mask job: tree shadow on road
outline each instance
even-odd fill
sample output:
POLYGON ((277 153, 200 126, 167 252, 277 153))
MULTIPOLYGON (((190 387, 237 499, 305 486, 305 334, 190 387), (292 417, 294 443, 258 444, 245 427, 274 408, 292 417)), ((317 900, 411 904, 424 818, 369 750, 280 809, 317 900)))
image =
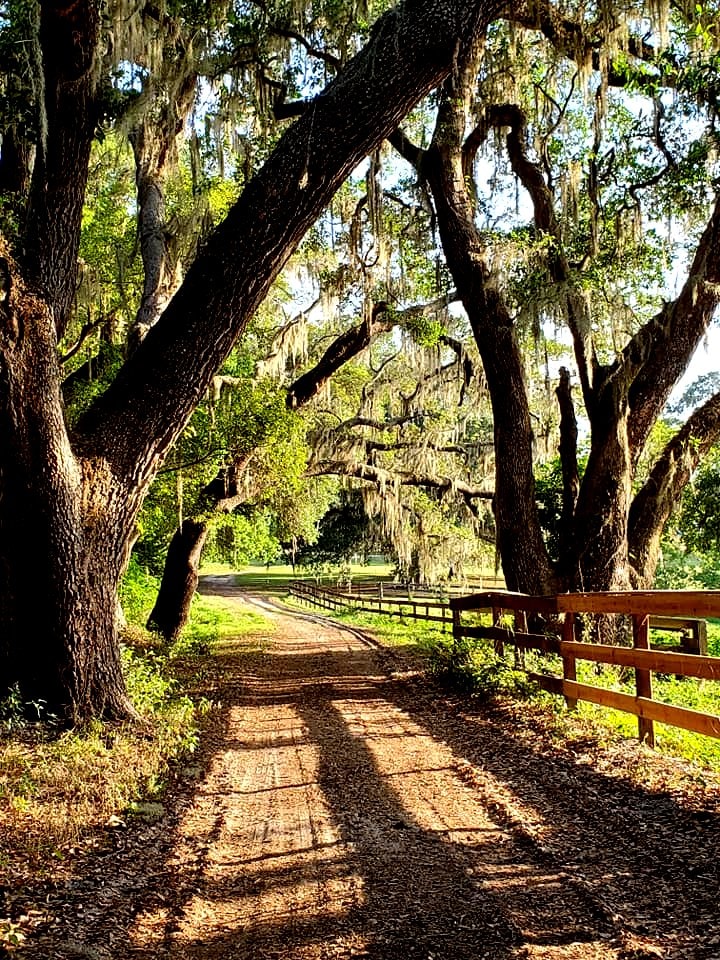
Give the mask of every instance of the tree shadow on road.
POLYGON ((15 955, 22 960, 131 957, 182 960, 361 957, 371 960, 510 960, 537 946, 549 957, 657 957, 638 945, 662 943, 670 958, 717 958, 715 915, 718 889, 718 817, 692 814, 667 793, 652 791, 608 775, 539 739, 535 743, 492 715, 464 716, 462 703, 427 687, 387 678, 377 651, 342 639, 309 641, 306 634, 279 644, 274 651, 224 658, 219 698, 223 704, 208 732, 195 786, 188 785, 162 823, 135 827, 117 837, 115 849, 85 862, 82 875, 54 895, 58 925, 15 955), (211 870, 212 847, 250 796, 256 805, 312 788, 324 799, 325 831, 316 830, 319 814, 310 812, 308 837, 253 854, 239 842, 236 856, 211 870), (236 751, 249 768, 263 747, 233 723, 233 716, 268 707, 282 719, 270 748, 278 752, 311 748, 318 763, 285 783, 224 783, 208 793, 209 770, 226 751, 236 751), (208 812, 191 851, 179 827, 203 789, 208 812), (188 934, 187 917, 200 901, 208 924, 188 934), (638 950, 619 946, 618 933, 623 929, 636 939, 638 950), (454 794, 454 814, 443 813, 449 797, 454 794))

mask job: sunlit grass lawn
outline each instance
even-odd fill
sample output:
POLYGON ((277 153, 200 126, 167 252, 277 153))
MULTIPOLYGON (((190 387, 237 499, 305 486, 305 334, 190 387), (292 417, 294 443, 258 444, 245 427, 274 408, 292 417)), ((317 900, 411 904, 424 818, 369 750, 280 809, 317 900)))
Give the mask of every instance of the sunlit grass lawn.
MULTIPOLYGON (((251 590, 255 590, 275 596, 283 596, 288 592, 290 583, 294 580, 301 579, 324 585, 335 586, 341 574, 340 568, 327 571, 322 574, 317 575, 300 566, 294 569, 289 565, 249 565, 236 570, 227 565, 215 563, 204 565, 201 570, 201 576, 230 576, 234 585, 251 590)), ((368 580, 384 580, 388 581, 392 579, 392 567, 388 564, 377 564, 351 566, 352 582, 362 582, 368 580)))

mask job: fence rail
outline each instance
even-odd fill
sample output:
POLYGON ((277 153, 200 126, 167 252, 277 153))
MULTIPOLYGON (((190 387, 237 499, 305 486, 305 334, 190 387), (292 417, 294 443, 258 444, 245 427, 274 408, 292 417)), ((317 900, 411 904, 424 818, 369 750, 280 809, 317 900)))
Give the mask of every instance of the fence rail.
POLYGON ((303 601, 332 610, 347 609, 389 616, 397 616, 440 623, 449 629, 452 624, 452 612, 448 603, 428 597, 408 598, 395 598, 386 596, 383 591, 373 597, 367 592, 352 592, 326 586, 320 586, 304 581, 293 581, 290 585, 290 593, 303 601))

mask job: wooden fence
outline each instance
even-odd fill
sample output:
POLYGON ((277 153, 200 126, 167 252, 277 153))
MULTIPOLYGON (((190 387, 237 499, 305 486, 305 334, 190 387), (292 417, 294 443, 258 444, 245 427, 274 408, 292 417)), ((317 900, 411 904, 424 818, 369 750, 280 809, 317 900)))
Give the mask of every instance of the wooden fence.
POLYGON ((720 737, 720 717, 653 699, 652 673, 719 681, 720 677, 720 658, 707 656, 707 617, 720 617, 720 591, 648 591, 566 594, 551 597, 531 596, 501 591, 488 591, 441 600, 383 582, 363 583, 362 589, 344 590, 297 580, 291 584, 291 593, 305 602, 331 610, 348 609, 442 623, 445 629, 451 625, 455 641, 465 637, 491 641, 497 654, 503 657, 506 647, 514 649, 519 666, 523 663, 522 652, 532 650, 548 656, 542 672, 526 671, 544 690, 563 696, 571 709, 579 699, 637 715, 640 738, 653 746, 655 720, 709 736, 720 737), (632 646, 592 643, 579 638, 582 615, 624 617, 630 624, 632 646), (577 681, 577 660, 622 667, 634 671, 635 695, 577 681), (672 646, 657 640, 651 644, 651 631, 671 632, 681 639, 672 646), (542 618, 542 632, 532 632, 527 628, 534 615, 542 618), (491 624, 481 624, 477 615, 490 613, 491 624), (554 667, 549 655, 558 656, 556 672, 548 672, 554 667))
POLYGON ((454 638, 480 638, 492 641, 496 651, 501 656, 507 644, 519 652, 531 650, 560 657, 562 675, 528 671, 528 675, 547 691, 565 696, 569 708, 581 699, 638 716, 639 737, 650 745, 654 745, 654 722, 658 721, 710 736, 720 737, 720 717, 653 700, 652 673, 720 681, 720 658, 707 656, 707 638, 705 617, 720 617, 720 591, 637 591, 598 593, 566 594, 553 597, 536 597, 520 594, 489 592, 451 599, 454 638), (632 646, 593 643, 578 639, 581 615, 624 617, 631 623, 632 646), (576 665, 579 660, 624 667, 634 671, 635 695, 576 681, 576 665), (650 648, 650 628, 679 631, 685 635, 682 653, 650 648), (542 633, 528 631, 528 621, 533 615, 542 617, 542 633), (478 625, 476 614, 491 612, 491 625, 478 625), (475 616, 476 622, 468 623, 463 619, 469 615, 475 616), (506 623, 508 612, 513 625, 506 623))
POLYGON ((290 593, 305 602, 331 610, 350 609, 388 616, 398 616, 420 620, 439 622, 449 630, 452 624, 452 612, 448 602, 435 599, 429 596, 415 596, 412 592, 406 598, 392 594, 388 597, 386 585, 375 586, 375 591, 372 595, 367 588, 356 592, 325 586, 320 586, 304 581, 293 581, 290 585, 290 593))

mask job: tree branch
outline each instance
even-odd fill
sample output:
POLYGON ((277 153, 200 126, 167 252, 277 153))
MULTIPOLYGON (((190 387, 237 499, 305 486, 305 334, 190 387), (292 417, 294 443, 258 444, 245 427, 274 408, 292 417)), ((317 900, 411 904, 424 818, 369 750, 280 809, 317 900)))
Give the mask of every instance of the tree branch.
POLYGON ((686 281, 677 299, 667 304, 632 338, 623 351, 618 375, 631 381, 629 396, 630 410, 628 432, 631 454, 636 462, 639 458, 652 425, 660 414, 674 386, 686 369, 694 352, 705 333, 720 302, 720 193, 716 199, 714 209, 697 247, 686 281))
POLYGON ((109 458, 117 476, 150 477, 264 297, 288 258, 341 183, 362 158, 395 129, 404 115, 451 70, 458 37, 479 32, 501 8, 500 0, 458 0, 449 6, 429 0, 413 0, 390 10, 375 25, 368 43, 314 102, 311 108, 283 134, 275 149, 224 220, 210 236, 163 315, 128 360, 104 396, 97 400, 77 427, 76 442, 85 454, 109 458))
POLYGON ((629 551, 639 584, 652 584, 658 560, 660 539, 666 523, 681 497, 684 489, 698 465, 720 436, 720 393, 717 393, 696 410, 666 446, 646 481, 633 500, 629 515, 629 551))
POLYGON ((575 356, 586 405, 590 408, 594 375, 596 368, 592 338, 591 321, 585 300, 579 292, 573 289, 570 267, 564 252, 561 232, 555 213, 553 196, 546 182, 542 169, 528 158, 524 142, 526 121, 523 111, 514 103, 490 106, 487 116, 488 125, 499 127, 509 127, 506 144, 512 169, 529 194, 533 204, 535 224, 540 231, 551 237, 553 242, 548 254, 548 269, 553 282, 565 290, 566 313, 569 327, 573 337, 575 356))
POLYGON ((39 39, 43 74, 42 91, 45 97, 39 104, 40 134, 33 172, 25 236, 23 266, 45 296, 51 308, 58 339, 63 335, 75 295, 81 218, 88 174, 91 143, 98 119, 100 17, 98 4, 85 0, 71 4, 58 0, 49 0, 40 4, 39 39))
POLYGON ((340 58, 326 51, 314 46, 299 32, 289 28, 276 24, 271 24, 269 27, 270 32, 278 36, 293 40, 297 42, 305 49, 309 56, 322 61, 336 70, 342 66, 342 62, 340 58))
POLYGON ((384 300, 373 305, 370 321, 364 321, 341 334, 334 339, 321 358, 312 368, 300 376, 290 387, 287 394, 287 406, 292 409, 305 404, 320 392, 323 386, 338 369, 369 346, 373 339, 383 332, 388 332, 396 326, 402 326, 416 317, 432 314, 447 307, 455 295, 450 294, 425 304, 414 305, 399 311, 392 310, 384 300))
POLYGON ((493 500, 493 492, 453 478, 441 477, 405 472, 393 472, 368 464, 356 464, 336 460, 322 462, 309 467, 306 476, 337 475, 353 477, 376 484, 381 487, 399 485, 425 488, 447 493, 456 493, 463 498, 493 500))
POLYGON ((339 368, 367 347, 375 336, 382 332, 386 332, 392 329, 398 321, 397 316, 393 311, 388 312, 388 304, 383 301, 373 306, 371 318, 346 331, 334 339, 321 358, 310 370, 300 376, 289 388, 286 399, 287 406, 292 409, 302 406, 319 393, 323 386, 339 368), (383 322, 377 319, 384 314, 388 316, 383 322))
POLYGON ((104 324, 112 317, 112 313, 102 316, 98 319, 93 321, 88 320, 83 326, 76 340, 60 358, 60 364, 63 365, 69 361, 74 356, 75 356, 87 339, 93 332, 104 324))

